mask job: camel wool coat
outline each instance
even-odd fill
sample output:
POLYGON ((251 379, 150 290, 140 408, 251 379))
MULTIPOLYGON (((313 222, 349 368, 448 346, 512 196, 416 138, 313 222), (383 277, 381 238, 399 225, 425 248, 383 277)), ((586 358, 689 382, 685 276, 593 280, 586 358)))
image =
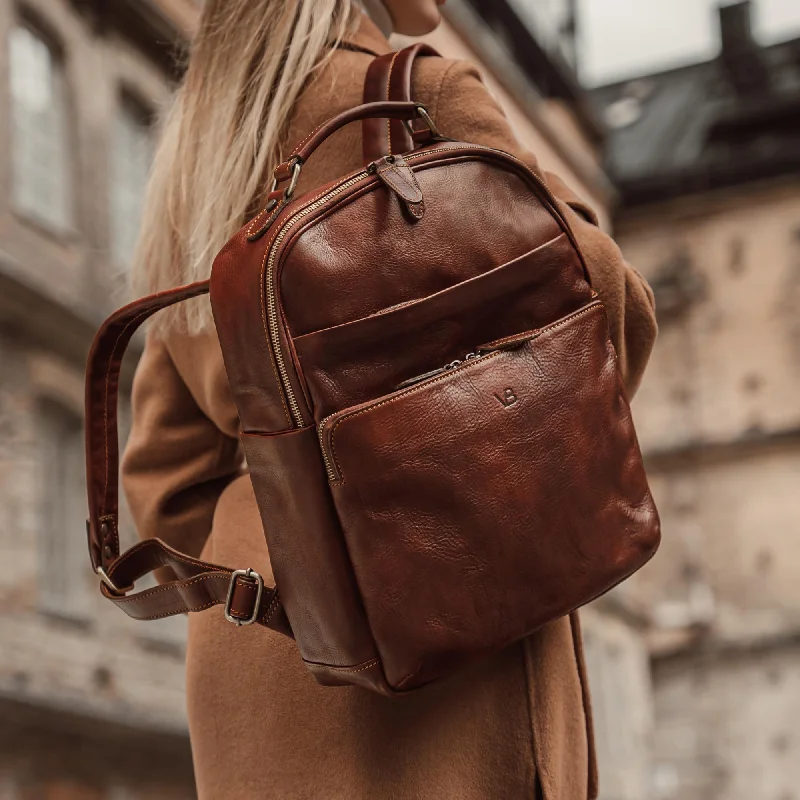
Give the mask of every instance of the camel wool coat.
MULTIPOLYGON (((292 640, 258 626, 236 629, 218 608, 190 616, 187 658, 188 714, 199 798, 203 800, 267 800, 519 800, 544 796, 548 800, 588 800, 598 793, 589 699, 577 616, 556 621, 514 647, 447 680, 400 699, 389 699, 358 688, 319 687, 305 668, 292 640)), ((186 553, 234 568, 252 567, 271 580, 269 555, 249 476, 242 466, 237 411, 231 397, 217 337, 213 330, 197 337, 174 333, 148 338, 134 383, 132 430, 123 463, 123 482, 140 537, 158 537, 186 553)), ((594 286, 606 305, 612 334, 629 392, 635 391, 656 336, 652 294, 641 277, 627 265, 615 244, 597 228, 595 215, 554 176, 545 179, 560 198, 590 265, 594 286)), ((412 75, 415 98, 425 104, 445 136, 507 150, 537 169, 535 156, 520 149, 503 114, 471 64, 438 58, 423 58, 412 75)), ((379 29, 365 16, 359 30, 338 50, 301 96, 290 124, 289 139, 297 142, 323 121, 360 102, 366 70, 372 58, 392 49, 379 29)), ((303 170, 299 193, 361 168, 361 127, 352 124, 327 142, 303 170)))

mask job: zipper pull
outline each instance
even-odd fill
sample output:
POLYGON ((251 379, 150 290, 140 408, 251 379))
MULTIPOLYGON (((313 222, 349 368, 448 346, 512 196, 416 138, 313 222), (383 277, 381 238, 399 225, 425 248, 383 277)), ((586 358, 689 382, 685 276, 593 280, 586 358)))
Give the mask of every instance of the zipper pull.
POLYGON ((408 164, 402 156, 389 155, 370 164, 367 169, 370 174, 375 175, 399 198, 413 220, 418 221, 423 218, 425 211, 425 206, 423 194, 415 175, 408 164))
POLYGON ((444 366, 407 380, 397 385, 396 390, 406 388, 438 376, 455 369, 470 361, 480 357, 480 353, 473 352, 467 354, 461 359, 457 359, 444 366))

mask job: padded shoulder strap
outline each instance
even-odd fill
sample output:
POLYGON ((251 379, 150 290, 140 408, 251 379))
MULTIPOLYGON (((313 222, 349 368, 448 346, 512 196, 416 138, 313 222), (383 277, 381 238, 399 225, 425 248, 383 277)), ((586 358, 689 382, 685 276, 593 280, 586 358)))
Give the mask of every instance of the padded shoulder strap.
MULTIPOLYGON (((417 58, 428 56, 439 56, 439 53, 427 44, 419 43, 400 51, 389 53, 378 57, 371 63, 366 76, 364 91, 364 103, 389 101, 408 102, 413 101, 411 81, 413 65, 417 58)), ((363 122, 363 143, 364 163, 368 164, 389 155, 406 153, 414 148, 414 142, 405 124, 400 120, 370 119, 363 122)))
POLYGON ((89 355, 86 377, 86 458, 89 516, 87 527, 90 556, 93 568, 100 578, 102 594, 135 619, 155 619, 203 609, 225 603, 226 619, 239 625, 258 623, 291 636, 291 630, 280 602, 277 588, 264 586, 261 576, 251 570, 234 570, 193 559, 171 548, 159 539, 144 540, 120 556, 118 529, 118 481, 119 459, 117 412, 120 370, 124 353, 134 333, 144 321, 161 309, 209 292, 209 281, 203 281, 153 295, 125 306, 106 320, 97 333, 89 355), (135 594, 129 594, 136 580, 162 567, 171 567, 178 580, 135 594))

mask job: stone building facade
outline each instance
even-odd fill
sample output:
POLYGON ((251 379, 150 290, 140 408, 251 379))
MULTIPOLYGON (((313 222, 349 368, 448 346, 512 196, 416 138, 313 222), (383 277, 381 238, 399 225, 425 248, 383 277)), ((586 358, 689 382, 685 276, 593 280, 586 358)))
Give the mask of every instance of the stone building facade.
POLYGON ((761 48, 751 37, 751 5, 745 1, 720 9, 722 51, 716 60, 599 88, 594 98, 610 129, 608 164, 623 201, 615 217, 616 236, 629 260, 647 276, 657 295, 660 339, 634 409, 654 493, 662 515, 664 538, 660 555, 616 595, 617 602, 638 612, 652 670, 652 782, 649 796, 656 800, 789 800, 800 797, 800 502, 800 110, 800 39, 761 48))
POLYGON ((170 4, 57 0, 16 0, 0 3, 0 642, 0 797, 4 800, 88 800, 193 797, 193 780, 183 701, 183 622, 152 627, 137 625, 102 602, 86 558, 84 478, 82 449, 83 367, 95 327, 121 298, 153 144, 150 122, 168 98, 175 69, 173 45, 184 37, 197 12, 189 1, 170 4))

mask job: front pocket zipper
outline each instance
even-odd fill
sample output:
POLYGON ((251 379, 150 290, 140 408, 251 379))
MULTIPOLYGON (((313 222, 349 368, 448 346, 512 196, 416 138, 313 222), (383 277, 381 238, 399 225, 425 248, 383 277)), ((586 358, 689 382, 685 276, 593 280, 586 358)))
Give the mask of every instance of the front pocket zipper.
POLYGON ((455 369, 467 362, 471 361, 480 357, 480 353, 472 352, 467 354, 461 359, 457 359, 440 368, 425 373, 404 381, 396 386, 396 390, 400 390, 415 385, 424 381, 455 369))
POLYGON ((480 346, 460 359, 455 360, 444 366, 403 382, 392 393, 331 414, 323 419, 318 426, 318 437, 325 467, 330 482, 335 483, 341 479, 333 454, 332 435, 337 423, 345 418, 362 412, 380 404, 417 391, 432 383, 442 380, 446 376, 458 374, 465 369, 484 362, 505 351, 517 349, 537 339, 544 334, 559 328, 601 306, 602 302, 595 298, 592 302, 556 321, 540 328, 501 338, 480 346))

